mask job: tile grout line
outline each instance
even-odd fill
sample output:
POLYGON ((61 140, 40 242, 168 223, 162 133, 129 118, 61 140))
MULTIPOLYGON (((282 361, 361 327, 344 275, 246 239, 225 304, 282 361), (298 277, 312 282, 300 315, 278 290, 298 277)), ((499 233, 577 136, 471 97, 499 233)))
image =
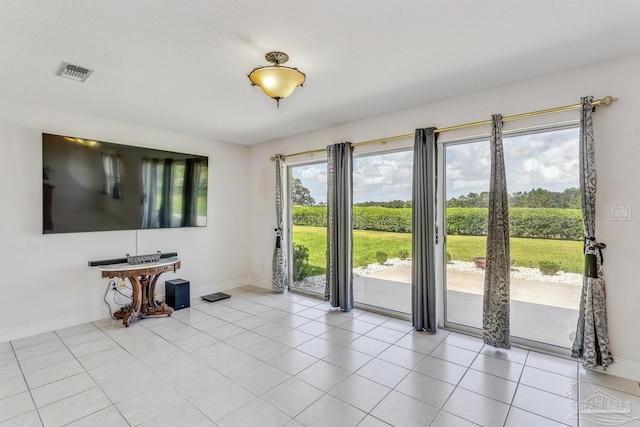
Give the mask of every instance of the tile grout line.
MULTIPOLYGON (((44 426, 44 423, 37 407, 35 400, 31 391, 31 388, 28 383, 24 374, 24 371, 20 362, 20 360, 17 355, 13 344, 10 340, 8 345, 10 345, 19 368, 26 386, 34 409, 42 426, 44 426)), ((25 414, 20 414, 15 417, 11 418, 14 419, 25 414)))
MULTIPOLYGON (((438 410, 434 412, 434 417, 430 424, 435 422, 439 415, 443 412, 451 413, 443 409, 457 389, 461 389, 493 401, 508 405, 508 407, 503 425, 505 426, 513 408, 514 408, 513 404, 517 393, 520 387, 527 385, 522 383, 524 376, 524 370, 528 368, 535 369, 539 369, 551 375, 557 375, 561 377, 565 377, 565 375, 556 373, 553 369, 557 366, 553 364, 549 365, 545 364, 545 359, 538 359, 536 363, 541 366, 532 366, 528 365, 532 356, 539 353, 529 349, 523 349, 527 351, 523 363, 518 362, 500 357, 496 357, 496 355, 492 354, 483 353, 484 345, 477 350, 469 350, 470 345, 465 347, 465 342, 462 340, 452 339, 458 336, 448 333, 438 341, 434 340, 429 340, 434 344, 433 348, 430 348, 428 352, 424 353, 413 349, 410 344, 403 343, 405 345, 397 344, 402 340, 408 337, 411 337, 423 339, 428 339, 415 334, 413 329, 407 330, 409 331, 386 327, 385 324, 393 319, 390 317, 381 323, 373 323, 372 320, 379 321, 380 319, 373 318, 357 319, 367 314, 363 312, 355 313, 353 317, 344 316, 345 320, 343 323, 334 325, 334 321, 324 322, 330 318, 326 318, 328 311, 326 312, 324 316, 320 316, 316 318, 308 318, 304 316, 301 316, 308 320, 294 327, 290 325, 296 324, 296 320, 288 320, 290 319, 296 319, 288 316, 299 316, 297 313, 308 309, 321 310, 319 307, 323 302, 310 306, 300 303, 300 299, 296 300, 292 300, 287 298, 281 298, 275 297, 270 299, 273 301, 260 302, 263 300, 255 301, 260 297, 267 295, 256 292, 249 291, 237 293, 233 295, 238 295, 238 300, 242 300, 236 304, 243 308, 239 308, 228 306, 224 306, 231 310, 224 313, 220 313, 212 314, 215 312, 204 311, 198 304, 193 307, 194 312, 200 313, 207 318, 201 321, 205 322, 209 319, 216 319, 225 323, 220 326, 229 325, 235 325, 236 321, 230 322, 223 319, 227 314, 229 318, 234 317, 234 313, 244 313, 257 318, 263 319, 267 322, 260 326, 273 325, 278 325, 286 328, 287 332, 294 331, 309 335, 311 337, 309 340, 298 343, 298 339, 291 341, 287 340, 287 344, 285 341, 280 341, 276 339, 272 338, 273 334, 266 335, 256 334, 270 342, 281 345, 286 349, 285 353, 293 350, 300 351, 305 355, 314 358, 315 360, 312 364, 293 374, 286 371, 271 364, 271 362, 279 358, 281 354, 268 358, 268 360, 255 356, 247 351, 247 348, 239 348, 227 342, 237 336, 247 332, 255 333, 253 328, 236 325, 241 332, 231 335, 222 339, 217 338, 209 333, 218 328, 214 328, 207 332, 198 328, 197 325, 198 322, 193 323, 188 323, 178 317, 172 318, 180 325, 175 328, 167 329, 163 327, 156 328, 159 330, 151 329, 148 327, 154 324, 150 323, 142 323, 143 328, 141 330, 150 333, 150 337, 160 338, 163 342, 162 346, 170 344, 174 348, 179 350, 184 354, 196 359, 203 363, 203 366, 218 372, 209 365, 209 364, 195 357, 192 353, 201 349, 200 348, 192 351, 182 347, 174 342, 175 341, 165 337, 167 333, 169 333, 175 329, 184 327, 187 328, 192 329, 198 333, 203 334, 215 340, 214 344, 209 344, 202 348, 206 348, 210 345, 214 345, 218 343, 221 343, 229 346, 240 353, 256 359, 262 363, 266 364, 287 375, 287 380, 294 378, 316 389, 318 388, 310 383, 298 377, 299 374, 305 370, 313 366, 318 364, 318 362, 323 361, 334 368, 341 369, 345 369, 335 363, 336 359, 332 362, 325 360, 328 356, 337 351, 350 350, 359 354, 361 354, 371 358, 365 363, 354 370, 350 368, 345 370, 349 374, 326 391, 319 389, 321 393, 319 397, 310 403, 303 409, 299 411, 296 415, 292 417, 285 413, 280 409, 264 399, 263 396, 270 391, 280 386, 283 382, 281 382, 274 386, 269 386, 269 389, 263 393, 255 393, 245 386, 238 383, 235 379, 230 377, 225 374, 219 373, 224 377, 228 379, 228 380, 242 388, 254 396, 250 401, 221 418, 224 418, 240 410, 250 403, 255 402, 259 399, 264 402, 270 407, 287 416, 288 418, 296 420, 296 417, 318 402, 319 400, 328 395, 330 397, 337 399, 347 405, 365 413, 366 415, 358 422, 361 423, 369 416, 379 420, 371 413, 383 403, 393 391, 409 399, 415 400, 438 410), (380 362, 388 363, 401 369, 405 369, 406 370, 392 388, 382 383, 377 380, 367 379, 388 389, 388 390, 369 411, 363 410, 354 405, 331 394, 332 389, 333 390, 341 384, 350 379, 354 378, 354 375, 359 375, 357 372, 368 364, 376 360, 380 362), (420 399, 404 393, 398 390, 397 388, 402 382, 406 380, 408 376, 415 372, 417 374, 422 375, 439 381, 443 381, 439 379, 426 374, 424 374, 415 370, 418 365, 423 362, 429 357, 433 357, 439 360, 459 366, 464 368, 462 374, 455 384, 445 381, 445 383, 450 384, 454 387, 441 406, 436 407, 420 399), (462 381, 472 370, 475 372, 481 373, 493 378, 498 378, 505 381, 511 381, 517 385, 510 400, 510 403, 506 403, 489 396, 485 396, 484 394, 462 387, 462 381), (516 380, 513 381, 507 378, 489 372, 485 372, 471 366, 478 361, 480 356, 489 358, 486 360, 499 360, 504 363, 515 364, 512 366, 521 365, 521 369, 516 380), (468 365, 464 364, 464 365, 444 359, 444 355, 432 356, 430 355, 439 347, 443 345, 441 344, 446 344, 446 346, 451 346, 452 349, 458 349, 459 356, 464 356, 468 359, 469 354, 465 353, 467 351, 472 351, 475 353, 472 359, 468 365), (310 341, 315 339, 315 337, 332 344, 330 344, 332 351, 320 358, 318 358, 312 354, 310 354, 298 349, 301 346, 310 341), (382 351, 372 355, 365 353, 353 348, 349 347, 350 344, 361 337, 365 337, 374 342, 378 342, 385 345, 385 349, 382 351), (356 338, 344 342, 339 340, 335 342, 321 336, 333 330, 342 331, 351 334, 356 335, 356 338), (356 321, 355 320, 369 324, 373 328, 368 330, 363 334, 353 331, 353 329, 347 329, 344 323, 356 321), (397 339, 393 338, 394 334, 390 334, 391 338, 387 335, 378 335, 394 341, 392 343, 385 340, 378 339, 377 336, 372 336, 366 335, 379 328, 383 328, 400 333, 397 339), (267 311, 275 313, 281 312, 285 314, 285 316, 276 318, 272 316, 262 317, 258 314, 252 314, 250 311, 262 310, 264 308, 268 309, 267 311), (415 364, 412 357, 409 360, 408 366, 404 358, 408 353, 405 354, 404 351, 409 352, 414 352, 423 356, 424 356, 419 363, 415 364), (381 355, 392 348, 404 350, 403 352, 398 353, 398 358, 388 357, 389 360, 382 359, 381 355), (310 332, 306 332, 300 328, 304 329, 304 325, 308 325, 313 322, 322 323, 326 327, 307 327, 310 332), (291 306, 289 311, 283 308, 285 304, 290 305, 295 304, 306 307, 302 310, 296 311, 299 307, 295 306, 291 306), (447 341, 448 337, 452 337, 451 341, 447 341), (294 322, 294 323, 287 324, 288 321, 294 322), (282 320, 288 317, 287 321, 282 320), (279 304, 279 302, 283 302, 283 304, 279 304), (411 366, 413 367, 406 367, 411 366)), ((87 373, 97 388, 103 393, 102 387, 96 383, 94 377, 87 370, 85 366, 71 349, 65 340, 66 338, 85 333, 89 333, 92 331, 84 331, 63 337, 64 339, 59 335, 60 331, 52 331, 57 339, 57 340, 61 341, 66 351, 70 352, 74 360, 79 363, 85 373, 87 373)), ((124 346, 116 339, 121 336, 114 337, 106 331, 110 331, 106 324, 102 327, 98 326, 95 322, 89 322, 96 328, 109 338, 111 342, 115 343, 116 347, 123 350, 136 361, 142 363, 139 359, 140 355, 136 356, 129 350, 126 349, 129 348, 124 346)), ((153 371, 145 364, 143 363, 144 366, 165 384, 169 385, 177 394, 184 398, 186 402, 196 409, 197 413, 200 414, 212 422, 215 422, 203 413, 199 408, 192 404, 190 400, 177 391, 174 387, 153 371)), ((13 355, 18 363, 21 370, 22 378, 26 385, 26 377, 22 366, 16 354, 16 350, 10 342, 13 355)), ((39 416, 41 424, 43 422, 38 409, 35 404, 35 400, 31 388, 27 385, 27 389, 30 393, 31 400, 33 405, 36 410, 36 414, 39 416)), ((552 419, 536 413, 534 412, 518 408, 518 410, 540 417, 550 420, 552 419)), ((557 396, 557 394, 534 386, 527 386, 539 391, 557 396)), ((576 379, 580 381, 580 367, 578 363, 575 364, 576 379)), ((117 410, 119 415, 128 423, 129 423, 121 412, 120 412, 111 399, 108 399, 112 406, 117 410)), ((102 339, 102 338, 90 339, 87 343, 96 341, 102 339)), ((155 350, 152 349, 141 354, 145 355, 155 350)), ((82 419, 96 413, 85 415, 77 420, 82 419)), ((62 379, 70 378, 78 374, 73 374, 62 379)), ((577 392, 578 400, 580 397, 580 389, 577 392)), ((247 373, 260 368, 257 367, 248 371, 247 373)), ((239 342, 235 344, 244 347, 245 346, 239 342)), ((59 401, 55 401, 45 406, 46 407, 59 401)), ((39 387, 54 383, 55 381, 50 383, 44 384, 39 387)), ((228 356, 222 360, 226 360, 233 356, 228 356)), ((76 344, 79 345, 87 344, 84 342, 76 344)), ((349 324, 353 328, 357 324, 349 324)), ((78 393, 67 397, 77 396, 78 393)), ((309 316, 315 312, 308 312, 309 316)), ((551 358, 557 358, 553 355, 550 355, 551 358)), ((465 334, 460 334, 460 336, 468 336, 465 334)), ((458 415, 452 414, 452 416, 460 417, 458 415)), ((497 367, 503 366, 502 364, 498 364, 497 367)), ((38 345, 42 343, 35 343, 34 345, 38 345)), ((89 354, 98 353, 95 351, 89 354)), ((458 350, 453 350, 454 354, 458 350)), ((379 330, 379 332, 384 332, 383 330, 379 330)), ((420 348, 422 348, 422 344, 420 344, 420 348)), ((275 353, 278 349, 274 349, 275 353)), ((102 352, 106 350, 98 350, 102 352)), ((567 377, 565 378, 569 379, 572 377, 567 377)), ((617 390, 617 387, 612 388, 617 390)), ((382 422, 387 422, 382 419, 382 422)), ((196 333, 194 336, 198 336, 196 333)), ((310 347, 309 350, 313 350, 310 347)), ((546 353, 540 353, 543 355, 546 353)), ((37 357, 36 355, 31 357, 37 357)), ((252 338, 248 336, 247 338, 252 338)), ((23 348, 30 347, 27 346, 23 348)), ((272 354, 268 352, 267 354, 272 354)), ((76 420, 71 422, 78 421, 76 420)))
MULTIPOLYGON (((110 403, 113 408, 117 411, 128 424, 130 424, 114 403, 104 391, 100 385, 96 382, 94 377, 93 377, 71 349, 62 339, 59 335, 57 331, 53 331, 76 361, 83 369, 85 373, 89 376, 95 385, 110 403)), ((69 424, 90 416, 107 408, 101 408, 101 409, 74 420, 66 424, 69 424)), ((121 345, 110 336, 106 333, 93 322, 90 322, 107 337, 120 346, 121 345)), ((67 398, 72 397, 82 393, 82 392, 66 397, 67 398)), ((59 402, 65 399, 62 399, 52 403, 49 405, 59 402)), ((44 426, 44 423, 41 418, 42 425, 44 426)), ((39 416, 39 408, 37 408, 39 416)))

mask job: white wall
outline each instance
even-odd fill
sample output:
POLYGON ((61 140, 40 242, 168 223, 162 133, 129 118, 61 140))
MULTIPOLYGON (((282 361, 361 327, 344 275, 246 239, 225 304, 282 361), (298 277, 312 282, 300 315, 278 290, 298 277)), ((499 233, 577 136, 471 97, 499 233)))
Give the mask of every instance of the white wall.
POLYGON ((136 231, 98 232, 42 235, 42 133, 66 135, 209 156, 208 227, 139 231, 139 254, 177 251, 182 261, 182 268, 174 274, 163 274, 158 287, 163 294, 163 279, 182 278, 191 281, 191 295, 195 296, 247 284, 248 258, 246 251, 248 236, 248 200, 247 147, 163 131, 97 118, 31 106, 0 102, 0 252, 2 303, 0 311, 0 342, 108 317, 107 306, 102 302, 108 279, 101 279, 99 270, 87 266, 87 261, 122 257, 136 252, 136 231))
MULTIPOLYGON (((637 328, 640 323, 640 288, 638 284, 635 255, 637 237, 640 233, 640 192, 636 189, 640 178, 640 144, 637 140, 640 105, 640 87, 637 83, 637 77, 640 73, 640 55, 635 55, 542 77, 403 110, 367 118, 303 134, 271 141, 250 148, 250 157, 251 216, 250 274, 253 284, 270 287, 271 259, 274 239, 275 211, 273 206, 274 190, 274 165, 268 158, 276 153, 286 154, 325 147, 329 144, 345 141, 355 142, 414 132, 414 128, 431 126, 442 127, 488 119, 495 112, 505 116, 558 106, 579 103, 580 96, 591 95, 598 98, 610 95, 620 98, 612 107, 600 107, 594 115, 598 180, 597 216, 596 233, 599 240, 608 245, 604 255, 611 348, 617 361, 609 371, 628 377, 640 378, 640 335, 637 328), (609 220, 610 206, 633 205, 637 217, 631 222, 614 222, 609 220)), ((527 127, 534 124, 551 123, 577 118, 577 112, 546 116, 525 122, 512 122, 505 124, 505 130, 527 127)), ((306 155, 287 159, 287 163, 309 160, 313 156, 306 155)), ((488 129, 473 128, 464 135, 488 133, 488 129)), ((448 139, 462 135, 442 134, 442 138, 448 139)), ((407 140, 389 144, 406 145, 412 142, 407 140)), ((320 153, 316 158, 325 157, 320 153)))

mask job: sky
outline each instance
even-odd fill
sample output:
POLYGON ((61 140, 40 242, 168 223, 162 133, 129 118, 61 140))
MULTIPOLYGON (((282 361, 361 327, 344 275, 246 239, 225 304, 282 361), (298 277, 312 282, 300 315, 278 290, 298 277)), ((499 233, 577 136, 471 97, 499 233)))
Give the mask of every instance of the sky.
MULTIPOLYGON (((578 129, 574 128, 520 136, 503 139, 508 192, 529 191, 535 188, 542 188, 551 191, 562 191, 566 188, 579 187, 578 166, 578 129)), ((354 203, 371 201, 411 200, 411 189, 413 154, 412 150, 393 153, 354 157, 353 172, 354 203)), ((489 140, 485 141, 447 146, 445 150, 446 166, 446 200, 472 192, 478 193, 489 190, 490 161, 489 140)), ((301 179, 303 185, 309 189, 316 203, 326 203, 326 162, 312 165, 298 166, 293 168, 293 176, 301 179)))
POLYGON ((292 178, 299 178, 304 186, 310 190, 311 195, 317 203, 326 203, 327 195, 327 168, 326 162, 321 163, 293 167, 292 172, 292 178))
MULTIPOLYGON (((411 200, 413 151, 404 151, 393 153, 361 157, 354 157, 353 166, 353 179, 354 203, 372 201, 411 200)), ((326 203, 326 187, 327 179, 326 162, 317 164, 294 167, 292 174, 294 178, 299 178, 304 186, 308 188, 316 203, 326 203)))

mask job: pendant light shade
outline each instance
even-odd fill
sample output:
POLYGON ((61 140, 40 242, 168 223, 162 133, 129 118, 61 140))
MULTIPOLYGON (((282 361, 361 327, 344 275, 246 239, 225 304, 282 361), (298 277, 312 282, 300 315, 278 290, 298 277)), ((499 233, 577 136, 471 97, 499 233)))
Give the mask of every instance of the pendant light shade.
POLYGON ((296 87, 302 86, 306 78, 305 74, 294 68, 280 65, 286 63, 289 58, 285 53, 279 52, 270 52, 265 55, 265 59, 273 64, 272 66, 258 67, 253 70, 248 76, 252 85, 256 85, 260 87, 266 95, 276 100, 278 107, 280 100, 290 95, 296 87))

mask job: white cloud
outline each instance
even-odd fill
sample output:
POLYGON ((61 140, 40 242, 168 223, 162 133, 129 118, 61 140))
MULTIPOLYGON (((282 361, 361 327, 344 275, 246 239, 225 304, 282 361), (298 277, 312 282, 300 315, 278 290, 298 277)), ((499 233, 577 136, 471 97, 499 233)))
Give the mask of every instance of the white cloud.
MULTIPOLYGON (((508 191, 511 193, 519 191, 528 191, 534 188, 541 188, 559 192, 566 188, 579 186, 578 167, 578 129, 567 129, 558 131, 504 138, 504 149, 508 191)), ((413 151, 399 152, 356 157, 353 166, 354 203, 372 201, 411 200, 413 163, 413 151)), ((479 193, 489 190, 490 162, 489 141, 481 141, 467 144, 449 145, 446 149, 446 179, 447 199, 474 192, 479 193)), ((316 202, 326 202, 326 185, 327 179, 326 162, 316 164, 294 167, 292 175, 301 180, 304 186, 308 188, 316 202)))
POLYGON ((446 167, 446 195, 447 199, 472 192, 479 193, 489 190, 490 162, 489 141, 478 142, 448 146, 445 151, 446 167))
MULTIPOLYGON (((553 191, 561 191, 566 188, 579 186, 578 167, 578 129, 567 129, 563 130, 506 138, 503 142, 508 192, 528 191, 534 188, 541 188, 553 191)), ((489 145, 487 141, 446 147, 447 161, 447 199, 474 192, 478 193, 489 190, 490 160, 489 145)))
POLYGON ((373 201, 411 200, 413 155, 412 151, 401 152, 372 155, 354 158, 353 185, 353 193, 354 203, 373 201))
POLYGON ((325 162, 321 163, 294 167, 292 170, 292 176, 301 180, 301 184, 310 190, 311 196, 315 199, 316 203, 326 203, 327 195, 327 166, 325 162))

